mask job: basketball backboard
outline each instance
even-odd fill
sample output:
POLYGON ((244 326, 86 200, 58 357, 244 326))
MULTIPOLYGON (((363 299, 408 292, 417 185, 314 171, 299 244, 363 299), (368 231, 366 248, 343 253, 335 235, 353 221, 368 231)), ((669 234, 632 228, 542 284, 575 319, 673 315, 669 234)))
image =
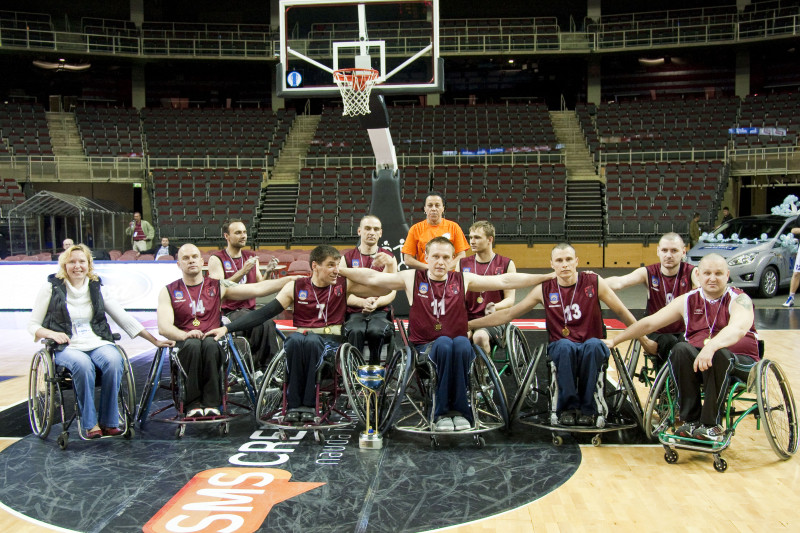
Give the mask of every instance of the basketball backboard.
POLYGON ((280 56, 276 74, 276 94, 282 98, 335 96, 340 92, 333 79, 333 71, 345 68, 372 68, 380 72, 375 90, 383 94, 423 94, 443 91, 444 84, 442 62, 439 56, 439 19, 438 0, 369 0, 347 1, 323 0, 280 0, 280 56))

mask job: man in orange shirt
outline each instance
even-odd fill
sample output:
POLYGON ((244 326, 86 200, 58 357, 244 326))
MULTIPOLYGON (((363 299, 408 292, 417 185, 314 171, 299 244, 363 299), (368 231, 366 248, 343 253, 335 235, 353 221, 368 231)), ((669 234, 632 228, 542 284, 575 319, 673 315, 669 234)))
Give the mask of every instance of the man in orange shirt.
POLYGON ((426 220, 413 225, 410 229, 402 248, 404 263, 410 268, 424 271, 428 268, 425 255, 425 249, 428 242, 436 237, 443 236, 452 242, 456 252, 449 270, 454 269, 469 248, 469 244, 461 228, 457 223, 443 218, 444 204, 442 195, 436 192, 431 191, 426 198, 425 205, 426 220))

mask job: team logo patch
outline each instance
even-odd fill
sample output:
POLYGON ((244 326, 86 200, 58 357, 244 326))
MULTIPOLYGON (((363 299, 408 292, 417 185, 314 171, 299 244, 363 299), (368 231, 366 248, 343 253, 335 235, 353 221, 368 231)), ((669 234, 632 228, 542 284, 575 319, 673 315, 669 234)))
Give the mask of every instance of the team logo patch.
POLYGON ((589 298, 593 298, 594 296, 594 294, 593 287, 590 286, 585 288, 585 295, 589 298))
POLYGON ((359 259, 353 259, 351 263, 351 266, 354 268, 358 268, 361 266, 360 261, 359 259))
POLYGON ((471 272, 471 267, 463 267, 462 270, 462 272, 471 272))
POLYGON ((559 303, 559 293, 555 292, 556 293, 549 293, 549 298, 550 304, 555 304, 559 303))
POLYGON ((421 282, 419 285, 419 293, 424 295, 428 293, 429 289, 429 285, 425 282, 421 282))
POLYGON ((652 287, 656 289, 659 288, 660 282, 657 276, 652 276, 651 279, 651 283, 652 287))
POLYGON ((306 300, 308 297, 308 291, 306 290, 302 290, 298 291, 298 298, 301 300, 306 300))
POLYGON ((230 270, 232 269, 232 265, 231 262, 226 260, 223 264, 225 270, 230 270))
POLYGON ((336 285, 334 289, 334 295, 338 297, 340 297, 342 294, 342 288, 340 285, 336 285))
POLYGON ((448 289, 451 295, 455 295, 459 294, 460 290, 458 284, 453 284, 449 285, 448 289))
POLYGON ((494 275, 499 275, 503 274, 503 268, 501 267, 496 267, 494 271, 494 275))
POLYGON ((183 292, 179 290, 175 290, 174 293, 174 298, 177 300, 182 300, 184 297, 183 292))
POLYGON ((211 287, 209 287, 207 291, 207 293, 209 297, 213 297, 216 295, 216 291, 215 288, 211 287))

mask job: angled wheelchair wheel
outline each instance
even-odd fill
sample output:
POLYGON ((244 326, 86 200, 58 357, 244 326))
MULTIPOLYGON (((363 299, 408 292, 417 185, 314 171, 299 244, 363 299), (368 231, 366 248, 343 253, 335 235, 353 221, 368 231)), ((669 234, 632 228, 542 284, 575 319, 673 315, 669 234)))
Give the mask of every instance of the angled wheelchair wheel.
POLYGON ((767 437, 772 448, 779 458, 786 460, 796 453, 798 446, 798 424, 796 408, 792 392, 788 380, 779 365, 771 360, 763 359, 756 368, 756 387, 758 410, 767 437))
POLYGON ((618 389, 614 394, 612 401, 608 402, 616 413, 621 416, 626 412, 631 413, 638 427, 644 427, 644 419, 642 406, 638 394, 635 389, 631 375, 619 351, 616 348, 611 350, 611 356, 618 371, 619 383, 618 389))
POLYGON ((622 360, 630 376, 635 376, 638 363, 642 350, 641 345, 638 339, 631 340, 623 357, 622 355, 622 360))
POLYGON ((387 432, 394 422, 405 397, 405 392, 409 376, 409 369, 413 362, 413 354, 410 348, 406 347, 394 352, 391 357, 387 366, 383 390, 379 403, 379 431, 387 432))
POLYGON ((43 439, 47 437, 53 424, 55 413, 55 397, 56 391, 54 362, 52 357, 46 349, 42 349, 35 354, 32 360, 29 373, 28 408, 30 425, 33 433, 43 439))
POLYGON ((164 354, 169 352, 169 348, 161 348, 156 350, 149 370, 147 378, 144 384, 141 397, 135 413, 135 418, 142 428, 145 424, 154 398, 159 386, 161 365, 164 354))
POLYGON ((281 350, 271 361, 264 376, 259 392, 256 407, 255 415, 257 421, 268 421, 281 412, 283 404, 283 393, 286 382, 286 373, 287 369, 286 360, 286 354, 285 350, 281 350))
POLYGON ((664 365, 657 375, 650 390, 644 412, 644 431, 647 437, 652 440, 657 439, 659 434, 674 426, 675 418, 675 409, 677 398, 677 387, 669 372, 669 365, 664 365))
POLYGON ((348 397, 350 406, 355 412, 359 420, 362 424, 366 424, 366 413, 368 396, 364 388, 357 382, 357 373, 359 367, 365 365, 363 357, 357 349, 348 343, 344 343, 339 349, 339 359, 341 367, 342 379, 345 391, 348 397))
POLYGON ((116 346, 123 358, 123 374, 121 379, 118 397, 118 409, 120 420, 124 422, 124 435, 127 439, 133 436, 133 429, 136 413, 136 396, 135 383, 131 366, 126 353, 121 346, 116 346))
MULTIPOLYGON (((549 396, 549 391, 541 389, 540 387, 540 374, 546 366, 546 360, 545 345, 540 345, 535 352, 525 372, 511 406, 510 417, 512 421, 520 417, 521 414, 532 410, 542 412, 547 411, 546 400, 549 396)), ((544 378, 541 383, 548 383, 547 378, 544 378)))
POLYGON ((476 356, 472 373, 471 394, 475 412, 478 416, 476 420, 482 425, 492 425, 500 422, 505 429, 509 426, 509 414, 507 403, 506 394, 499 375, 494 365, 482 349, 474 345, 476 356))
POLYGON ((525 375, 530 362, 533 358, 533 354, 531 351, 522 331, 516 326, 512 324, 508 324, 505 330, 505 347, 511 367, 513 377, 517 385, 521 383, 525 375))

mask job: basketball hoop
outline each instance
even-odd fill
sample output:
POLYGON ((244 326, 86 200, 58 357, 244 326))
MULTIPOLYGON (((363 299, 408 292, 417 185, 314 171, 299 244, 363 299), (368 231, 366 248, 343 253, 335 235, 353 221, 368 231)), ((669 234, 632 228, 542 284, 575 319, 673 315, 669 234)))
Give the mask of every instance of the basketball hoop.
POLYGON ((369 106, 369 100, 371 91, 374 86, 379 75, 377 70, 369 68, 365 69, 359 68, 348 68, 334 71, 333 77, 335 82, 339 88, 342 96, 344 106, 343 113, 344 116, 353 116, 369 114, 371 112, 369 106))

